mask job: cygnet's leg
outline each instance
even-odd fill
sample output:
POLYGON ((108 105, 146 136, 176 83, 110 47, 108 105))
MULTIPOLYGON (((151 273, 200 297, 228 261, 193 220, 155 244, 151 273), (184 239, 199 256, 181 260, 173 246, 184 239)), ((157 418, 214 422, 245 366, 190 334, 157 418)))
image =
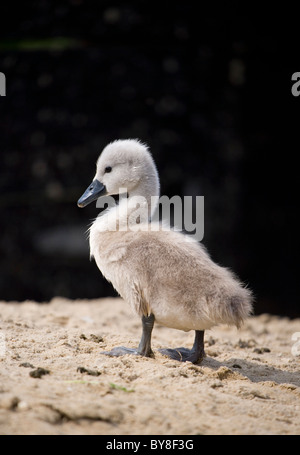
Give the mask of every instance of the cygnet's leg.
POLYGON ((128 354, 139 355, 147 357, 152 357, 154 356, 153 352, 151 348, 151 336, 154 324, 154 315, 152 314, 149 316, 143 316, 142 319, 142 330, 143 328, 141 340, 137 349, 127 348, 122 346, 113 348, 111 351, 107 351, 100 353, 105 355, 114 356, 122 356, 128 354))
POLYGON ((193 363, 198 363, 196 362, 202 361, 205 356, 204 345, 204 330, 200 331, 196 330, 195 333, 195 337, 193 346, 191 350, 183 347, 172 349, 160 349, 159 352, 175 360, 184 362, 189 361, 193 363))

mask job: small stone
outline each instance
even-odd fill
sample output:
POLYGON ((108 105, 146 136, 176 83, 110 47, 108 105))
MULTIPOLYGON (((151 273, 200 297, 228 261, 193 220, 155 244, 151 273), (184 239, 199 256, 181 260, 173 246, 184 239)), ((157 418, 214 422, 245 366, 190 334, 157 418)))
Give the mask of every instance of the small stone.
POLYGON ((86 374, 94 376, 98 376, 102 373, 96 370, 86 369, 88 368, 83 367, 79 367, 78 366, 77 371, 83 374, 85 373, 86 374))
POLYGON ((20 364, 19 367, 31 368, 35 368, 34 367, 31 363, 28 362, 24 362, 20 364))
POLYGON ((27 410, 29 408, 28 403, 24 401, 20 401, 17 406, 18 410, 27 410))
POLYGON ((218 382, 215 382, 211 384, 211 388, 214 388, 212 389, 216 388, 223 387, 223 385, 221 381, 216 381, 218 382))
POLYGON ((99 335, 90 334, 90 340, 95 342, 98 343, 103 342, 103 337, 99 335))
POLYGON ((266 352, 271 352, 269 348, 265 347, 261 347, 263 348, 255 348, 254 347, 253 352, 260 354, 262 354, 266 352))
POLYGON ((29 373, 30 376, 34 378, 40 378, 44 375, 50 374, 50 371, 46 369, 39 367, 37 369, 33 370, 29 373))
POLYGON ((256 342, 256 341, 252 339, 248 340, 242 340, 240 338, 236 346, 237 347, 244 349, 245 348, 249 348, 255 346, 256 342))

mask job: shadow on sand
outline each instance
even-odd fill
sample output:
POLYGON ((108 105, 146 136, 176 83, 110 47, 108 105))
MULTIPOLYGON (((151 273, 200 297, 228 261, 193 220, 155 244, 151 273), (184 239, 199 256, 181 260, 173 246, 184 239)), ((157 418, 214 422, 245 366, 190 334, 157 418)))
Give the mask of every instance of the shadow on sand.
POLYGON ((224 366, 228 368, 232 371, 240 374, 246 377, 254 383, 266 381, 273 381, 278 384, 282 384, 285 383, 294 385, 300 387, 300 370, 295 372, 283 370, 279 369, 267 364, 262 364, 238 358, 232 358, 226 361, 221 362, 208 356, 202 361, 201 366, 208 367, 214 370, 218 370, 220 367, 224 366))

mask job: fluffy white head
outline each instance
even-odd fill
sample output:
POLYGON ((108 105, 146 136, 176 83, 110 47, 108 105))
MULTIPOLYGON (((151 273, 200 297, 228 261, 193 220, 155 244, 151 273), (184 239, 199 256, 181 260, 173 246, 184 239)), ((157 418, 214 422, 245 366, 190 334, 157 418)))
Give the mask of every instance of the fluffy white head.
POLYGON ((136 140, 128 139, 126 140, 117 140, 107 145, 102 152, 97 161, 97 168, 95 178, 105 186, 108 195, 120 194, 120 188, 126 188, 129 197, 135 195, 139 195, 147 198, 153 196, 159 196, 159 179, 156 167, 152 157, 146 145, 136 140))

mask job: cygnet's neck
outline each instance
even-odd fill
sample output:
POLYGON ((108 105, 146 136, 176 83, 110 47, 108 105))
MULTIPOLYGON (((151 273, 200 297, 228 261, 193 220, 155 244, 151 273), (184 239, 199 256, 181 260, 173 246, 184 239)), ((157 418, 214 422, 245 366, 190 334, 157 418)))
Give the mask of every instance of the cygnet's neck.
POLYGON ((126 193, 120 194, 119 203, 103 212, 97 217, 92 227, 99 232, 114 231, 138 230, 148 224, 158 204, 159 192, 159 185, 152 182, 147 179, 143 179, 132 191, 128 192, 126 198, 126 193))

